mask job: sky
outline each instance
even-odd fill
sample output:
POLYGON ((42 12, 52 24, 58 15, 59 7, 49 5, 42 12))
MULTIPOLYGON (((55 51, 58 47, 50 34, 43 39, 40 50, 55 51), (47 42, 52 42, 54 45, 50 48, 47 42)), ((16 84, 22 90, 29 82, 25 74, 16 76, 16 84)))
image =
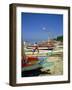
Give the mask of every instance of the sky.
POLYGON ((63 34, 63 15, 59 14, 47 14, 33 13, 26 13, 22 12, 21 15, 21 27, 22 33, 21 31, 22 35, 22 40, 25 41, 32 42, 36 42, 50 39, 55 38, 58 36, 64 35, 63 34))

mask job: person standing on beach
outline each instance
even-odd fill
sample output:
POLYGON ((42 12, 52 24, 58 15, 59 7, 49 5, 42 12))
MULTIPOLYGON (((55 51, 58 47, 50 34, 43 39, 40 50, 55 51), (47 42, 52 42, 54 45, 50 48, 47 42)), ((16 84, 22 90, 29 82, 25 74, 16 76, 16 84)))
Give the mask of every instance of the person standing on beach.
POLYGON ((36 49, 39 54, 39 50, 37 42, 36 42, 33 47, 33 51, 32 49, 33 55, 35 51, 36 51, 36 49))

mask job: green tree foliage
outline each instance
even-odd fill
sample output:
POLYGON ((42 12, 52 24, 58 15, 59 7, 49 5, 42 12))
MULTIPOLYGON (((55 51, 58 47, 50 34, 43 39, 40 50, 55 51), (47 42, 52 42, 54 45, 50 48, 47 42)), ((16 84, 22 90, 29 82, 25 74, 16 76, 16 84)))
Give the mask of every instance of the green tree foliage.
POLYGON ((62 41, 63 41, 63 36, 58 36, 58 37, 53 40, 62 41))
POLYGON ((58 36, 57 39, 57 41, 63 41, 63 36, 58 36))

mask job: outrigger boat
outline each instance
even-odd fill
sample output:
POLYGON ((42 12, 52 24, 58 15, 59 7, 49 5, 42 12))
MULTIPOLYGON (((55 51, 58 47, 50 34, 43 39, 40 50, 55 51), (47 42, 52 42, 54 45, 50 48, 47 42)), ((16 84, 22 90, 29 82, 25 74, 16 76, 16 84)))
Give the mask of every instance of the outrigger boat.
POLYGON ((39 57, 33 56, 31 57, 25 57, 28 59, 23 59, 22 62, 22 77, 29 77, 34 76, 38 76, 42 74, 50 74, 50 71, 51 67, 53 67, 53 62, 48 62, 48 58, 46 57, 39 57), (47 72, 45 72, 46 70, 47 72), (27 61, 26 62, 26 60, 27 60, 27 61), (48 71, 48 70, 49 70, 49 71, 48 71))
POLYGON ((26 57, 22 59, 22 77, 36 76, 38 76, 39 75, 41 71, 40 72, 41 67, 40 62, 36 56, 32 56, 30 57, 26 56, 26 57))
MULTIPOLYGON (((52 46, 39 46, 39 50, 53 50, 54 47, 52 46)), ((31 49, 31 51, 34 46, 28 46, 27 49, 31 49)))

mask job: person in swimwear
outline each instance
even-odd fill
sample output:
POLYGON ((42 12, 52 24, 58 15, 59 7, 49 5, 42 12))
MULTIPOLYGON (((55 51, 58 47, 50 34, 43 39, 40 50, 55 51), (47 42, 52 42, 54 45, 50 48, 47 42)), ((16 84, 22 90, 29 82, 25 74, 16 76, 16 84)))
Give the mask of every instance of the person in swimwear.
POLYGON ((37 42, 36 42, 33 47, 33 51, 32 49, 33 55, 35 51, 36 51, 36 49, 39 54, 39 50, 37 42))

